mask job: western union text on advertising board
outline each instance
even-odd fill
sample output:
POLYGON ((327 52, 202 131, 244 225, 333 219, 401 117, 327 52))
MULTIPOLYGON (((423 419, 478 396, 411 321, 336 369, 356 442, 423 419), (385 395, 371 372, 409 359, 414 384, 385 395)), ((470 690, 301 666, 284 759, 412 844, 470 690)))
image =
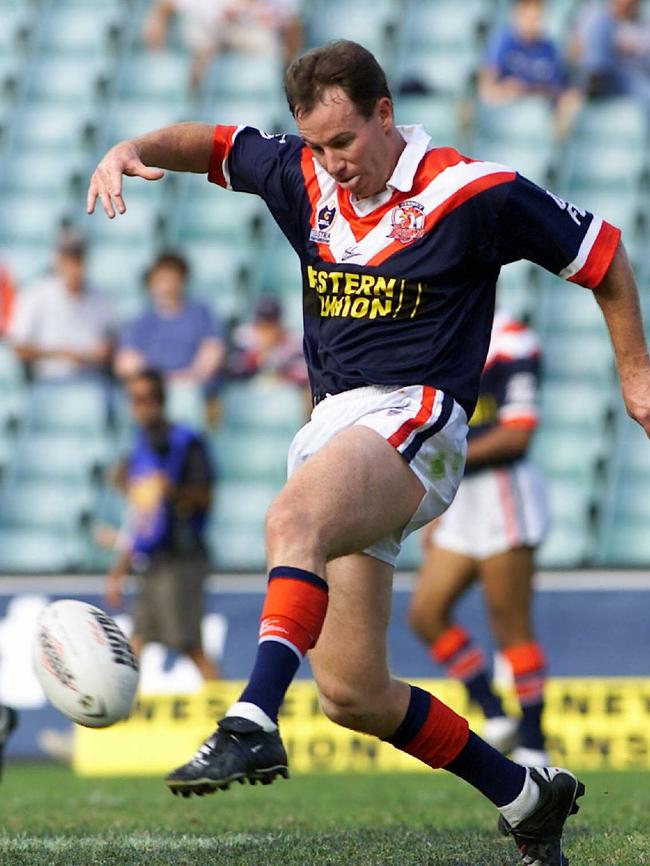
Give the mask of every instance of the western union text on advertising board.
MULTIPOLYGON (((553 762, 579 769, 650 769, 650 679, 626 678, 550 679, 546 691, 546 708, 544 721, 553 762)), ((243 682, 227 681, 206 685, 201 691, 190 695, 141 696, 129 721, 101 731, 76 727, 74 766, 79 774, 91 776, 122 775, 164 775, 172 768, 186 761, 214 728, 215 721, 241 693, 243 682)), ((320 711, 316 689, 312 681, 296 681, 290 689, 280 719, 282 735, 290 757, 291 772, 384 772, 428 770, 418 761, 373 738, 334 726, 320 711)), ((416 684, 426 688, 469 718, 471 726, 480 733, 482 718, 468 703, 463 689, 458 683, 446 680, 416 680, 416 684)), ((516 703, 506 695, 509 711, 516 712, 516 703)))

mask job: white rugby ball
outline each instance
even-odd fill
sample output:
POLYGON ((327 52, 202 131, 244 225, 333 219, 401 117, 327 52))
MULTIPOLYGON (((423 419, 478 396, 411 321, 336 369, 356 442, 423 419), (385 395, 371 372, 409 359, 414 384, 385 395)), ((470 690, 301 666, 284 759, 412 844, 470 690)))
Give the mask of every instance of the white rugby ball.
POLYGON ((52 603, 44 610, 38 622, 33 651, 34 669, 47 697, 56 708, 75 723, 88 727, 103 728, 128 717, 138 683, 138 666, 127 638, 113 619, 99 608, 78 600, 60 600, 52 603))

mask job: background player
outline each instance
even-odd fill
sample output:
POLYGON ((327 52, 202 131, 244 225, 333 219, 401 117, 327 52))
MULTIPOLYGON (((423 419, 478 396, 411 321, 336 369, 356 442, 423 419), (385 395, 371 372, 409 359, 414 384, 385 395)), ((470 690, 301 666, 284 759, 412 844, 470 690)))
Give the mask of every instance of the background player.
POLYGON ((412 628, 430 647, 432 658, 465 684, 469 697, 480 706, 486 718, 482 736, 501 751, 508 752, 517 746, 511 757, 519 763, 535 766, 548 764, 541 724, 545 670, 544 652, 534 638, 530 616, 535 547, 542 541, 549 519, 542 475, 525 457, 538 419, 537 394, 540 360, 539 342, 533 332, 504 312, 497 312, 475 412, 470 420, 465 475, 452 505, 425 533, 426 553, 411 601, 410 618, 412 628), (451 620, 455 603, 477 579, 481 580, 494 639, 511 666, 522 713, 521 722, 506 716, 500 697, 491 688, 484 654, 464 628, 451 620))
POLYGON ((92 176, 87 203, 91 214, 98 197, 109 218, 123 212, 122 175, 159 179, 166 169, 204 173, 221 186, 260 195, 301 258, 305 301, 305 350, 316 409, 290 448, 290 479, 268 512, 266 537, 270 579, 252 676, 242 695, 194 757, 167 777, 171 789, 189 796, 228 787, 233 780, 269 781, 288 770, 277 727, 277 713, 304 654, 317 645, 311 662, 325 713, 338 724, 377 736, 433 767, 442 767, 474 785, 501 810, 503 831, 513 833, 524 862, 562 866, 561 830, 583 788, 567 770, 528 771, 498 753, 468 729, 467 722, 427 692, 392 678, 387 665, 386 640, 395 559, 403 537, 444 511, 453 498, 462 473, 467 418, 473 411, 491 330, 496 279, 501 265, 523 256, 595 290, 614 341, 623 393, 629 412, 650 430, 650 367, 635 282, 617 229, 549 194, 504 167, 466 159, 451 148, 435 148, 421 127, 396 127, 386 77, 372 55, 356 43, 340 41, 309 52, 289 67, 284 85, 301 136, 271 136, 248 127, 177 124, 119 144, 107 153, 92 176))

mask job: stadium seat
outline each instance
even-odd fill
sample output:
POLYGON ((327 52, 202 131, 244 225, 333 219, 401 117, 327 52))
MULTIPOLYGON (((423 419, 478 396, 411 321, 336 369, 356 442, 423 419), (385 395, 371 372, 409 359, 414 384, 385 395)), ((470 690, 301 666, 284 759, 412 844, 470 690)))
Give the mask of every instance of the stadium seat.
POLYGON ((565 380, 598 382, 606 388, 612 385, 614 380, 614 357, 610 341, 606 333, 572 333, 568 331, 557 335, 547 334, 543 342, 543 368, 547 380, 565 380))
POLYGON ((245 317, 249 314, 250 304, 249 296, 243 290, 244 277, 247 272, 244 264, 246 248, 242 245, 235 247, 228 242, 208 241, 183 241, 182 248, 191 265, 190 285, 192 294, 206 303, 222 318, 245 317))
POLYGON ((563 333, 571 340, 571 335, 579 333, 594 333, 607 337, 603 315, 592 292, 573 283, 545 275, 537 294, 536 305, 539 310, 538 321, 543 334, 563 333))
POLYGON ((50 431, 80 435, 86 434, 99 437, 106 431, 108 412, 108 395, 103 387, 94 383, 81 381, 60 384, 54 383, 40 383, 32 386, 26 420, 27 429, 33 432, 50 431))
POLYGON ((15 447, 12 475, 23 480, 57 481, 81 484, 90 480, 94 470, 108 464, 112 451, 109 439, 103 435, 92 436, 84 435, 55 434, 51 432, 45 433, 28 433, 17 440, 15 447))
POLYGON ((31 194, 46 193, 50 196, 56 195, 61 200, 69 193, 73 176, 86 170, 85 160, 81 150, 77 151, 72 147, 63 153, 49 152, 27 154, 13 153, 5 158, 4 187, 6 191, 31 194))
POLYGON ((508 264, 502 268, 499 277, 497 292, 497 307, 502 308, 518 318, 528 320, 535 316, 538 300, 533 281, 533 265, 526 261, 521 260, 508 264))
POLYGON ((597 141, 585 143, 576 142, 571 149, 571 154, 566 157, 567 162, 566 169, 562 173, 565 180, 576 190, 584 189, 587 195, 592 189, 607 189, 619 192, 633 192, 639 189, 647 164, 647 148, 640 145, 636 146, 622 138, 619 142, 597 141))
POLYGON ((151 130, 184 120, 192 119, 183 100, 170 100, 151 104, 148 100, 122 99, 115 105, 107 119, 106 139, 108 143, 135 137, 151 130))
POLYGON ((29 481, 21 480, 3 485, 0 501, 0 526, 5 527, 72 530, 79 528, 82 517, 91 513, 94 493, 92 487, 87 483, 71 484, 67 481, 62 482, 44 481, 29 481))
POLYGON ((41 59, 30 70, 28 81, 28 95, 30 99, 42 100, 51 103, 87 104, 92 110, 94 100, 98 99, 100 80, 106 81, 109 74, 106 64, 101 57, 81 58, 56 56, 41 59))
POLYGON ((648 136, 648 121, 641 102, 631 97, 621 97, 592 102, 586 102, 577 121, 574 133, 575 138, 579 138, 588 143, 618 142, 631 148, 642 147, 646 144, 648 136))
POLYGON ((78 148, 83 142, 84 135, 90 118, 86 107, 78 105, 69 106, 29 103, 29 105, 16 113, 14 144, 19 151, 40 152, 47 150, 59 153, 66 151, 71 147, 78 148))
POLYGON ((287 131, 280 128, 280 124, 286 125, 286 104, 279 99, 270 99, 262 97, 229 97, 221 96, 218 106, 214 104, 214 100, 210 99, 209 109, 206 113, 205 122, 229 125, 247 125, 269 133, 275 133, 287 131))
POLYGON ((475 67, 477 58, 475 49, 466 43, 462 48, 454 49, 441 48, 432 53, 430 49, 424 48, 406 50, 398 63, 396 77, 399 82, 415 79, 420 82, 434 94, 455 97, 463 96, 468 90, 475 67))
POLYGON ((432 137, 433 143, 437 146, 455 146, 459 139, 459 125, 458 108, 454 101, 445 96, 423 95, 399 96, 395 104, 395 112, 396 122, 401 125, 422 124, 432 137))
POLYGON ((441 46, 452 49, 463 48, 478 36, 479 27, 493 11, 484 0, 464 0, 461 7, 456 0, 408 0, 401 29, 401 40, 407 50, 423 47, 434 51, 441 46))
POLYGON ((213 510, 213 520, 219 528, 225 529, 237 524, 263 527, 264 516, 271 503, 278 493, 281 487, 281 483, 276 482, 224 480, 218 487, 215 506, 213 510))
POLYGON ((105 242, 113 244, 119 243, 124 246, 141 245, 149 245, 160 229, 161 221, 161 215, 152 202, 141 197, 132 196, 125 200, 127 211, 114 220, 109 220, 105 218, 100 206, 97 215, 93 218, 88 220, 88 235, 94 243, 101 244, 105 242))
POLYGON ((302 390, 295 386, 265 379, 260 377, 245 383, 231 384, 224 389, 222 397, 224 418, 227 418, 231 427, 256 427, 261 430, 271 430, 295 433, 305 422, 305 408, 302 390))
MULTIPOLYGON (((91 246, 88 257, 88 277, 90 282, 100 290, 110 293, 112 301, 121 296, 129 296, 135 298, 136 303, 144 304, 146 297, 143 285, 143 277, 146 269, 153 259, 154 255, 153 238, 147 243, 140 243, 136 245, 125 245, 119 242, 107 241, 91 246)), ((91 220, 104 220, 103 212, 97 212, 91 220)), ((126 204, 129 208, 128 193, 125 193, 126 204)))
POLYGON ((179 218, 177 230, 181 239, 206 240, 206 239, 246 244, 253 240, 254 231, 259 229, 263 223, 261 201, 257 196, 247 195, 235 195, 210 186, 206 183, 201 188, 200 192, 195 191, 179 206, 179 218))
POLYGON ((474 148, 473 154, 482 160, 494 162, 505 165, 541 186, 545 187, 548 183, 549 175, 554 159, 554 148, 550 142, 540 142, 538 147, 533 148, 527 143, 518 141, 508 142, 501 140, 478 140, 474 148))
POLYGON ((551 521, 550 529, 547 537, 541 546, 537 557, 539 565, 545 568, 577 567, 585 564, 591 554, 592 540, 589 522, 592 503, 589 490, 585 488, 581 478, 549 478, 548 486, 551 521))
POLYGON ((482 141, 500 141, 510 145, 518 145, 529 144, 533 150, 551 143, 553 126, 552 121, 552 110, 548 100, 538 97, 526 97, 501 106, 485 105, 479 104, 476 121, 477 137, 482 141))
POLYGON ((283 236, 273 233, 266 246, 264 258, 264 268, 261 283, 264 292, 269 291, 281 295, 297 293, 302 295, 302 282, 300 262, 296 253, 283 236))
POLYGON ((50 244, 54 239, 64 214, 61 207, 61 203, 46 193, 40 191, 31 195, 14 193, 9 193, 3 196, 2 207, 0 214, 0 245, 9 247, 15 242, 19 244, 50 244))
POLYGON ((42 48, 47 53, 68 57, 75 56, 92 58, 103 53, 110 47, 109 40, 112 30, 119 25, 120 17, 112 3, 91 6, 70 5, 59 7, 53 6, 47 16, 42 48))
POLYGON ((220 56, 211 66, 204 89, 217 106, 222 99, 267 99, 278 102, 283 99, 282 86, 282 66, 279 58, 272 54, 248 55, 233 53, 220 56))
POLYGON ((46 531, 0 528, 0 572, 9 573, 57 573, 74 570, 81 564, 83 553, 82 539, 76 535, 59 531, 46 531))
POLYGON ((387 31, 393 21, 397 10, 390 0, 355 0, 354 5, 346 0, 316 0, 311 21, 311 36, 314 44, 322 44, 330 40, 343 38, 360 42, 377 56, 380 63, 390 59, 386 51, 386 43, 387 31))
POLYGON ((5 247, 0 239, 0 259, 9 266, 14 280, 21 287, 28 286, 32 281, 41 277, 50 267, 52 260, 52 247, 50 242, 38 244, 32 242, 20 243, 12 242, 11 246, 5 247))
POLYGON ((213 439, 213 451, 218 467, 219 478, 226 480, 252 480, 282 483, 286 477, 286 465, 288 449, 292 438, 290 433, 253 430, 229 430, 226 416, 221 430, 213 439))
POLYGON ((122 98, 135 99, 149 102, 153 101, 163 103, 169 101, 182 104, 188 100, 189 68, 189 58, 185 52, 167 51, 157 51, 153 56, 149 51, 138 52, 128 60, 121 75, 120 93, 122 98))
POLYGON ((562 380, 564 381, 543 383, 541 395, 541 416, 549 426, 581 429, 586 435, 590 433, 598 434, 602 431, 608 412, 611 408, 612 394, 610 389, 599 384, 588 382, 562 380))
POLYGON ((211 527, 208 533, 208 545, 212 561, 217 569, 222 572, 265 572, 266 558, 264 535, 262 527, 254 529, 248 526, 234 526, 223 532, 217 527, 211 527))
POLYGON ((579 481, 588 495, 595 494, 598 480, 598 467, 607 455, 607 441, 604 429, 600 434, 590 433, 585 434, 579 429, 548 426, 543 419, 540 427, 534 435, 530 455, 534 463, 540 467, 547 478, 552 479, 579 481))
POLYGON ((205 421, 205 402, 201 387, 192 383, 178 382, 172 382, 168 384, 166 405, 168 417, 177 423, 187 425, 195 429, 202 429, 205 421))

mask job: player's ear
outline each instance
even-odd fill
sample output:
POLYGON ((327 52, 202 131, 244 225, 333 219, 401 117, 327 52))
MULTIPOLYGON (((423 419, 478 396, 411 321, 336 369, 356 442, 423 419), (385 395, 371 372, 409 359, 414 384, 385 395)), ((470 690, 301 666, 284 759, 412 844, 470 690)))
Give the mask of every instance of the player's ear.
POLYGON ((393 107, 392 101, 388 97, 384 96, 377 101, 376 112, 378 117, 385 131, 389 131, 394 122, 393 107))

